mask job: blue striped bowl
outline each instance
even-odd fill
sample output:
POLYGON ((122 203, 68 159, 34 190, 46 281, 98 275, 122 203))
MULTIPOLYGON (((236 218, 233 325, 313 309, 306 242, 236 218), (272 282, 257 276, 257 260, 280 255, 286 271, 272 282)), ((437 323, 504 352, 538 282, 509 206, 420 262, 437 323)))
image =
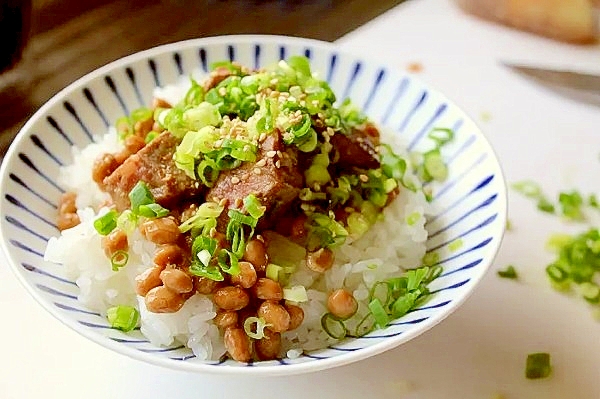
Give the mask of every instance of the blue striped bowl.
POLYGON ((502 239, 506 220, 506 193, 502 172, 492 149, 473 121, 443 95, 425 86, 422 82, 389 66, 343 52, 331 44, 306 39, 270 36, 225 36, 187 41, 155 48, 121 59, 91 73, 67 87, 41 108, 24 127, 10 148, 1 168, 2 197, 0 203, 2 247, 15 274, 37 301, 58 319, 81 334, 106 347, 132 357, 162 366, 193 371, 227 373, 254 373, 277 375, 319 370, 352 362, 383 352, 413 338, 437 324, 463 303, 482 278, 493 260, 502 239), (59 167, 71 161, 71 145, 82 147, 91 142, 93 134, 102 133, 119 117, 140 106, 149 104, 154 86, 177 82, 179 76, 200 69, 205 71, 212 62, 225 59, 235 60, 252 67, 261 67, 293 54, 303 54, 310 58, 314 69, 329 82, 339 98, 350 97, 376 121, 405 137, 411 150, 418 150, 426 145, 426 134, 434 127, 452 128, 456 133, 456 139, 442 150, 450 170, 449 180, 433 189, 433 202, 438 211, 428 222, 428 250, 438 252, 445 272, 432 283, 433 298, 422 307, 411 312, 388 327, 357 339, 348 339, 325 349, 307 353, 296 359, 244 364, 232 362, 200 361, 185 347, 161 348, 153 346, 137 331, 127 334, 111 329, 103 317, 77 303, 78 286, 64 276, 61 266, 44 262, 43 256, 48 238, 59 233, 54 222, 57 211, 57 200, 63 189, 57 182, 59 167), (458 251, 449 244, 460 238, 463 244, 458 251))

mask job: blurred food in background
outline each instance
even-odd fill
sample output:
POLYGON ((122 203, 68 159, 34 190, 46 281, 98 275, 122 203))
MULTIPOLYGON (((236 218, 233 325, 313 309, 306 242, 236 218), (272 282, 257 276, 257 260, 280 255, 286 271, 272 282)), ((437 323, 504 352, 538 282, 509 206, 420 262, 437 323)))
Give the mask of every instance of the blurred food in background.
POLYGON ((598 12, 600 5, 600 0, 456 0, 460 7, 467 12, 482 18, 562 41, 583 44, 596 42, 598 38, 598 12))

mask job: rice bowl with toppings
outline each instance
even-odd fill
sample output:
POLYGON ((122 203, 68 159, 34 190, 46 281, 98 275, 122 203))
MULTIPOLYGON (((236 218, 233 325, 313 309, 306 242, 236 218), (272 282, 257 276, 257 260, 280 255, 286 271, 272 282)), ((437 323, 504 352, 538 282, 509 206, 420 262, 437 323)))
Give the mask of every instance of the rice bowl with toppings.
MULTIPOLYGON (((65 192, 58 207, 60 234, 49 240, 44 256, 64 278, 77 284, 77 301, 90 311, 89 318, 102 317, 122 344, 158 349, 170 357, 192 350, 181 359, 190 364, 230 364, 229 358, 242 363, 307 362, 336 347, 381 341, 385 331, 404 329, 396 320, 415 310, 433 315, 447 304, 448 292, 438 289, 461 273, 441 256, 471 254, 468 232, 460 236, 435 231, 433 242, 425 228, 429 217, 439 225, 440 202, 434 203, 435 187, 457 172, 447 166, 446 148, 465 146, 462 136, 455 142, 456 125, 444 120, 426 127, 416 151, 413 140, 376 125, 340 92, 334 94, 327 83, 332 74, 313 75, 308 58, 292 56, 254 70, 229 61, 212 66, 213 73, 184 75, 177 84, 153 88, 154 103, 123 114, 107 131, 95 130, 91 144, 72 146, 71 160, 57 169, 56 182, 65 192), (273 74, 291 79, 293 83, 276 81, 273 74), (362 340, 365 334, 376 340, 362 340)), ((493 177, 487 177, 478 183, 484 193, 493 177)), ((496 215, 478 228, 496 225, 496 215)), ((466 282, 449 288, 462 292, 466 282)), ((61 305, 62 310, 74 309, 73 305, 61 305)))

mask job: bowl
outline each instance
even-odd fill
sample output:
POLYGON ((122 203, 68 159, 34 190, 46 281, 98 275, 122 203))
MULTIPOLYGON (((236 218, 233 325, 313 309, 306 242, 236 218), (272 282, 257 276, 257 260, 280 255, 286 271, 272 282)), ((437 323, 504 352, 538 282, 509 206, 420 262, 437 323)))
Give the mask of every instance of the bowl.
POLYGON ((175 369, 199 372, 279 375, 316 371, 357 361, 388 350, 408 341, 436 325, 460 306, 474 290, 492 263, 503 236, 506 220, 506 189, 502 172, 493 150, 474 122, 446 97, 417 79, 390 66, 342 51, 333 44, 308 39, 273 36, 242 35, 205 38, 169 44, 131 55, 111 63, 83 77, 54 96, 24 126, 12 144, 1 167, 0 231, 2 248, 14 273, 32 296, 57 319, 84 336, 109 349, 146 362, 175 369), (399 134, 411 150, 425 150, 427 133, 434 127, 451 128, 455 133, 454 140, 442 149, 442 155, 449 168, 448 179, 432 185, 434 212, 425 224, 428 231, 427 252, 439 254, 435 262, 445 270, 430 286, 433 295, 429 301, 382 329, 376 330, 360 338, 347 338, 324 349, 305 353, 298 358, 239 364, 231 360, 200 361, 186 348, 180 345, 166 348, 153 346, 137 331, 126 333, 111 328, 104 317, 78 303, 78 286, 66 277, 60 265, 45 262, 43 256, 48 239, 59 234, 55 224, 58 198, 63 191, 57 180, 60 167, 71 162, 71 146, 82 147, 91 142, 94 134, 105 132, 108 126, 130 110, 150 103, 154 86, 176 82, 181 77, 199 69, 206 72, 213 61, 234 60, 255 69, 295 54, 309 57, 313 69, 330 84, 339 99, 349 97, 375 121, 399 134))

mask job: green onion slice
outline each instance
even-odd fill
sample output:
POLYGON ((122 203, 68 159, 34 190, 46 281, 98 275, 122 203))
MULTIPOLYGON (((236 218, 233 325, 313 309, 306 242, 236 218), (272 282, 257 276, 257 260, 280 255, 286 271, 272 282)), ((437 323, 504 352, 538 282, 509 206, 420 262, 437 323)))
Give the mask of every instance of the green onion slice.
POLYGON ((216 227, 216 219, 223 211, 224 207, 214 202, 205 202, 197 209, 194 215, 180 224, 179 228, 180 232, 184 233, 192 229, 202 229, 202 234, 207 236, 211 228, 216 227))
POLYGON ((117 226, 118 211, 114 210, 111 210, 94 220, 93 225, 96 231, 101 235, 105 236, 112 232, 117 226))
POLYGON ((321 325, 324 331, 331 337, 335 339, 340 340, 344 338, 347 334, 347 330, 342 320, 338 319, 332 313, 327 313, 322 316, 321 321, 321 325))
POLYGON ((127 252, 123 250, 118 250, 112 255, 110 260, 112 269, 113 271, 117 271, 121 268, 125 266, 128 262, 129 256, 128 252, 127 252))
POLYGON ((218 264, 221 270, 226 273, 234 276, 240 274, 240 269, 239 262, 238 258, 233 252, 226 249, 221 249, 218 254, 217 261, 218 259, 218 264))
POLYGON ((266 277, 274 281, 279 281, 279 277, 283 270, 283 267, 275 264, 269 263, 266 268, 265 273, 266 273, 266 277))
POLYGON ((137 309, 133 307, 129 306, 122 305, 118 305, 107 309, 107 317, 108 321, 112 328, 118 329, 125 332, 128 332, 132 330, 137 326, 139 319, 139 313, 137 309))
POLYGON ((550 353, 532 353, 527 355, 525 375, 527 379, 537 379, 546 378, 551 374, 550 353))
POLYGON ((581 294, 586 301, 593 304, 596 304, 600 302, 600 287, 596 283, 590 282, 585 282, 580 285, 581 294))
POLYGON ((262 339, 265 337, 264 330, 268 325, 263 318, 256 317, 248 317, 244 322, 243 328, 245 332, 250 338, 257 339, 262 339), (255 327, 253 330, 253 326, 255 327))
POLYGON ((148 187, 145 182, 140 180, 136 184, 133 188, 128 194, 130 201, 131 205, 131 209, 134 213, 138 214, 139 209, 140 205, 146 205, 154 203, 154 198, 148 187))
POLYGON ((357 325, 356 327, 355 334, 356 337, 361 337, 367 334, 373 330, 375 326, 375 319, 372 313, 370 312, 365 315, 357 325))
POLYGON ((498 276, 502 278, 513 279, 518 279, 518 275, 516 270, 514 266, 513 265, 509 265, 506 269, 497 271, 498 276))
POLYGON ((436 142, 438 148, 443 146, 454 139, 454 134, 455 134, 453 130, 448 128, 434 128, 428 135, 428 137, 436 142))
POLYGON ((556 283, 561 283, 566 281, 568 277, 568 273, 559 266, 556 264, 552 264, 546 267, 546 273, 551 280, 556 283))
POLYGON ((156 203, 150 204, 143 204, 138 207, 138 215, 148 218, 158 218, 166 216, 169 214, 169 210, 156 203))
POLYGON ((373 298, 368 305, 368 307, 375 320, 375 323, 378 327, 383 328, 389 324, 390 320, 388 315, 381 301, 377 298, 373 298))
POLYGON ((283 288, 283 299, 294 302, 298 303, 303 302, 308 302, 308 296, 305 287, 301 285, 297 285, 287 288, 283 288))
POLYGON ((256 197, 255 195, 251 194, 244 198, 244 206, 249 215, 255 219, 260 219, 264 214, 266 210, 266 207, 262 205, 260 201, 256 197))

